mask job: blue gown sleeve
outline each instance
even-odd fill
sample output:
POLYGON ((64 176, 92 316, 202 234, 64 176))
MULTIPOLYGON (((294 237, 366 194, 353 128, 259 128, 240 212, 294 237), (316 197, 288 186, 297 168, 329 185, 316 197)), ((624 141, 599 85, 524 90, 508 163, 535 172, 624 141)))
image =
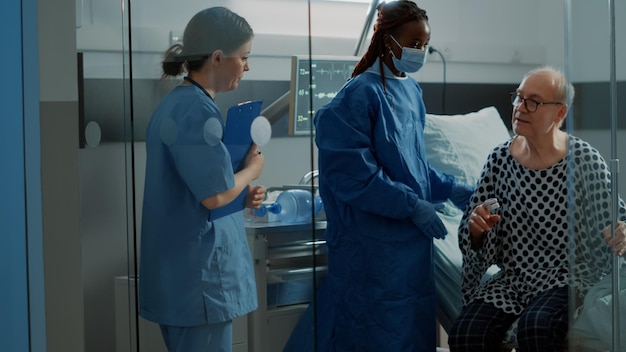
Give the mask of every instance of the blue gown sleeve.
POLYGON ((435 203, 442 202, 448 199, 453 186, 455 185, 455 178, 453 175, 445 173, 439 170, 434 168, 429 164, 429 175, 431 187, 431 201, 435 203))

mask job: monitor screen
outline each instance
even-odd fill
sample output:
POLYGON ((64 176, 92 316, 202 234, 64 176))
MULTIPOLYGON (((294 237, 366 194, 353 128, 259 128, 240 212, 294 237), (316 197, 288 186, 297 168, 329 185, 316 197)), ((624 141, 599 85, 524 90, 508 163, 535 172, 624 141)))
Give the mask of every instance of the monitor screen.
POLYGON ((350 77, 360 57, 346 56, 306 56, 292 56, 290 100, 289 133, 293 135, 305 135, 311 133, 313 126, 312 119, 316 110, 322 107, 332 99, 343 85, 350 77))

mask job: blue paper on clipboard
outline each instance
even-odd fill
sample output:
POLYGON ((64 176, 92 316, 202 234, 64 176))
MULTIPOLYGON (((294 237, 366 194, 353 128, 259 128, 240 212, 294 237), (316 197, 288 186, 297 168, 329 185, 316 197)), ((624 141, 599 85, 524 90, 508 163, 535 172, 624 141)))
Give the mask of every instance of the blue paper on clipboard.
MULTIPOLYGON (((234 173, 239 171, 250 147, 252 143, 251 128, 253 120, 261 114, 262 100, 256 101, 250 101, 238 104, 228 109, 224 132, 222 140, 229 152, 231 159, 234 173)), ((211 210, 209 218, 209 222, 215 220, 229 214, 245 209, 245 200, 248 190, 247 186, 233 201, 224 206, 211 210)))

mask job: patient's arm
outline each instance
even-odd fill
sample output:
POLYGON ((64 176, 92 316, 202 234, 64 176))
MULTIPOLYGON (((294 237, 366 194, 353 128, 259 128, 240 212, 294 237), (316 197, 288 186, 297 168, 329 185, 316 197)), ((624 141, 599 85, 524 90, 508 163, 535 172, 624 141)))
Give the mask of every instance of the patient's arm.
POLYGON ((614 253, 620 256, 624 256, 626 253, 626 223, 623 221, 618 221, 617 225, 615 229, 614 235, 611 234, 611 225, 608 226, 603 229, 604 239, 614 253))

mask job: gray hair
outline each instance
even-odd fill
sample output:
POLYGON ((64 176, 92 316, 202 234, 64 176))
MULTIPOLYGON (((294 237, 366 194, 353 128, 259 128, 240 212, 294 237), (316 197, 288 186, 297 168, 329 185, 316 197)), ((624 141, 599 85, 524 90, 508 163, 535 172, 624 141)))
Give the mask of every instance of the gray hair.
POLYGON ((575 94, 575 90, 573 86, 567 79, 564 73, 560 70, 548 65, 545 65, 534 69, 526 73, 523 78, 524 79, 535 73, 546 72, 550 73, 555 79, 557 84, 556 98, 557 100, 566 104, 571 108, 574 98, 575 94))

